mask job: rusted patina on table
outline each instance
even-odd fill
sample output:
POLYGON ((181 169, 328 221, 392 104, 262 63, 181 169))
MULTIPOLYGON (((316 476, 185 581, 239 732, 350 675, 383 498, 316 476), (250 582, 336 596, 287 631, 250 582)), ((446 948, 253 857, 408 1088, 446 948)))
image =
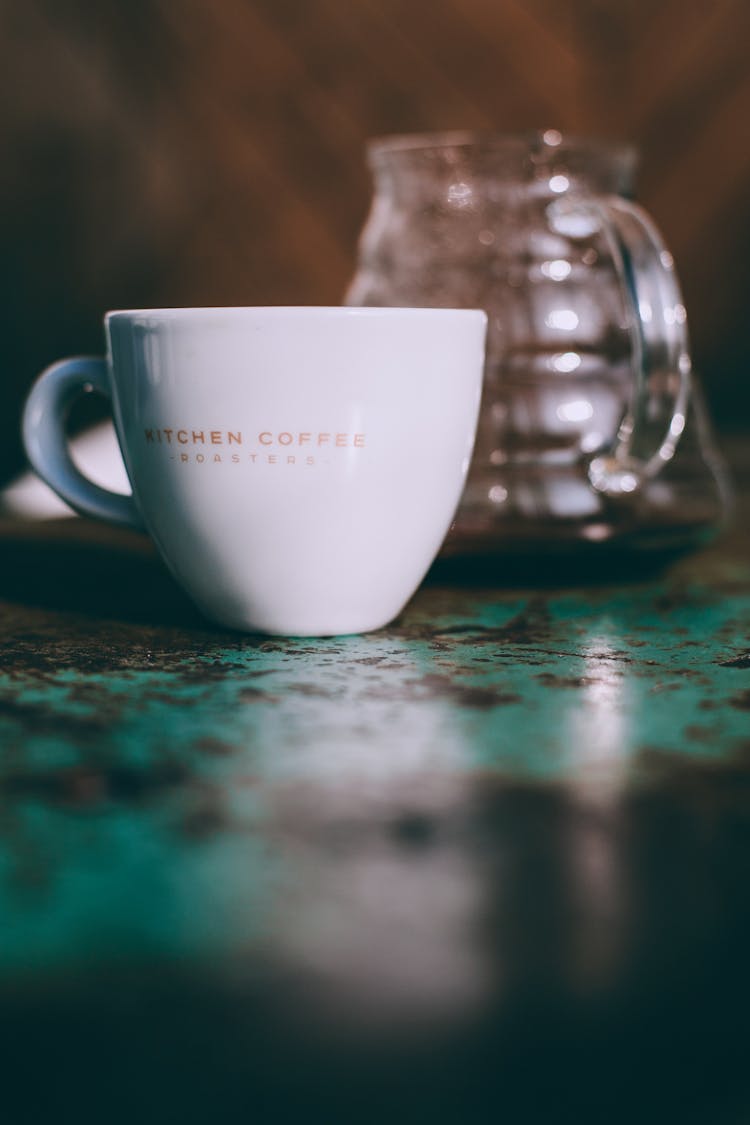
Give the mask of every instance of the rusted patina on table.
POLYGON ((750 993, 750 539, 741 522, 713 545, 648 576, 627 560, 616 580, 585 581, 552 561, 544 580, 525 586, 476 585, 470 571, 438 569, 394 626, 374 635, 311 641, 247 637, 216 631, 198 617, 139 538, 100 532, 79 521, 48 527, 5 526, 0 544, 0 914, 0 1007, 13 1121, 95 1120, 105 1097, 108 1120, 533 1121, 743 1121, 750 1104, 744 1061, 750 993), (47 1080, 32 1082, 32 1062, 47 1080))

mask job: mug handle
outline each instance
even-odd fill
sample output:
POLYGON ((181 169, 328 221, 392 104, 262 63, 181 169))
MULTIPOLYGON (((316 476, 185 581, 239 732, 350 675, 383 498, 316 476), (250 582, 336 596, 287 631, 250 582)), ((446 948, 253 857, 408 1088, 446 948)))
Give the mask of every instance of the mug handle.
POLYGON ((145 529, 132 495, 122 495, 103 488, 86 478, 75 465, 71 457, 65 432, 65 424, 72 403, 81 394, 96 392, 111 400, 106 360, 96 357, 76 357, 56 362, 42 372, 33 386, 23 411, 22 434, 26 453, 33 470, 77 513, 141 531, 145 529))
POLYGON ((628 496, 657 474, 672 457, 686 421, 690 385, 691 367, 685 311, 672 257, 651 218, 641 207, 617 195, 585 200, 560 200, 550 206, 552 227, 572 238, 589 236, 597 229, 603 231, 622 283, 631 341, 634 379, 630 402, 611 449, 595 453, 588 463, 589 480, 596 491, 613 498, 628 496))

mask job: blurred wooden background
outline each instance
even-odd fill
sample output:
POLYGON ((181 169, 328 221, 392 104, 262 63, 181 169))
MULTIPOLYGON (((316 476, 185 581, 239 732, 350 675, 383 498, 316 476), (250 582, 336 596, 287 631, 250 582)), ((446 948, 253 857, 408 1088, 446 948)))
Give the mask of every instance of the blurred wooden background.
POLYGON ((63 354, 102 351, 101 313, 109 307, 199 304, 338 303, 354 267, 356 240, 369 204, 370 184, 362 153, 366 137, 389 132, 474 128, 513 131, 543 127, 636 141, 642 152, 638 197, 652 211, 674 251, 686 296, 695 351, 715 417, 724 422, 750 422, 748 297, 750 293, 750 2, 744 0, 341 0, 0 0, 0 270, 4 332, 4 367, 0 389, 0 481, 21 466, 17 416, 27 387, 39 368, 63 354))

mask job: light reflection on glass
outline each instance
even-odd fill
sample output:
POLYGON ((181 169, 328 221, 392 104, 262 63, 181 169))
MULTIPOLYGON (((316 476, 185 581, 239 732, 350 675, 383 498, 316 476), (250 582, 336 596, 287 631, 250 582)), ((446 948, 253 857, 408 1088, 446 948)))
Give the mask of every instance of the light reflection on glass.
POLYGON ((500 485, 493 485, 488 492, 489 499, 496 504, 501 504, 508 498, 508 490, 504 487, 500 485))
POLYGON ((582 530, 582 534, 584 538, 592 542, 599 542, 604 541, 612 536, 613 532, 612 526, 608 524, 600 524, 588 524, 582 530))
POLYGON ((670 425, 670 435, 676 438, 680 436, 684 429, 686 422, 684 414, 680 413, 676 413, 674 416, 670 425))
POLYGON ((549 312, 545 319, 546 325, 551 328, 567 331, 571 331, 578 327, 579 323, 579 318, 576 312, 571 309, 554 309, 549 312))
POLYGON ((677 324, 683 325, 686 321, 686 311, 684 305, 680 304, 664 307, 664 321, 669 327, 677 324))
POLYGON ((459 207, 466 206, 471 200, 472 194, 472 186, 464 182, 458 182, 450 185, 447 194, 448 202, 454 206, 459 207))
POLYGON ((580 443, 581 451, 587 453, 591 453, 602 447, 604 443, 604 438, 602 434, 596 431, 590 431, 582 436, 580 443))
POLYGON ((552 259, 554 260, 544 261, 540 267, 543 275, 555 281, 565 280, 570 275, 572 268, 571 263, 564 259, 552 259))
POLYGON ((562 174, 555 174, 549 178, 549 187, 552 192, 558 194, 565 192, 569 188, 570 184, 568 177, 562 174))
POLYGON ((558 406, 556 412, 557 416, 561 421, 572 422, 579 422, 587 420, 593 416, 594 410, 592 404, 586 399, 579 399, 563 403, 558 406))
POLYGON ((551 356, 550 365, 554 370, 563 373, 568 373, 577 369, 581 363, 581 357, 578 353, 570 351, 551 356))
MULTIPOLYGON (((548 205, 546 213, 550 227, 553 231, 572 239, 582 239, 591 237, 594 233, 601 229, 602 220, 599 212, 594 206, 577 203, 572 203, 568 200, 559 199, 548 205)), ((558 187, 557 191, 565 191, 564 187, 558 187)), ((567 187, 567 177, 562 177, 566 182, 567 187)))

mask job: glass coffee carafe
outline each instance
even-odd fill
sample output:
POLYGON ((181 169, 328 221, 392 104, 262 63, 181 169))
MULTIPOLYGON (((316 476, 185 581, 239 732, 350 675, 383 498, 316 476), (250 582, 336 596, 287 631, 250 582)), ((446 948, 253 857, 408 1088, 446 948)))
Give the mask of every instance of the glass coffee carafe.
POLYGON ((526 137, 442 134, 385 138, 370 143, 368 153, 375 184, 373 204, 360 241, 359 267, 345 298, 348 304, 484 308, 489 317, 483 404, 469 481, 446 547, 448 554, 495 553, 592 545, 677 548, 695 543, 718 526, 727 507, 727 479, 713 445, 699 388, 690 369, 685 311, 670 254, 647 214, 630 200, 636 155, 631 147, 568 139, 552 129, 526 137))

